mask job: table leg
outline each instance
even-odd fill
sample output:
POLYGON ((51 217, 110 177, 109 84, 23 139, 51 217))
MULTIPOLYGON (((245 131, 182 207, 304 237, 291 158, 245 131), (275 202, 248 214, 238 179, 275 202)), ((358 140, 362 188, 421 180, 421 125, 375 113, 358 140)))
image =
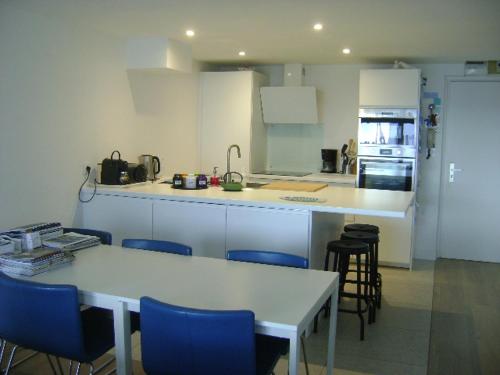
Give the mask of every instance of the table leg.
POLYGON ((289 375, 298 375, 298 370, 300 359, 300 333, 296 332, 295 336, 290 338, 289 363, 289 375))
POLYGON ((118 375, 132 375, 131 343, 130 320, 130 312, 126 309, 126 302, 118 301, 113 311, 114 320, 115 342, 116 369, 118 375))
POLYGON ((337 287, 331 297, 331 309, 330 313, 329 334, 328 340, 327 359, 327 375, 332 375, 334 367, 335 342, 336 332, 337 319, 338 301, 338 287, 337 287))

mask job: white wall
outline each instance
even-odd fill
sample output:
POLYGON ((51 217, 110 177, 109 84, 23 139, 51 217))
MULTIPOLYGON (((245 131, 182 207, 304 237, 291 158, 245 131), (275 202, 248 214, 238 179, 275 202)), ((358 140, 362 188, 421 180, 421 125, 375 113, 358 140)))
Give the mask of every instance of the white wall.
POLYGON ((65 23, 62 19, 39 16, 27 6, 22 10, 13 2, 0 2, 0 168, 2 175, 0 186, 0 229, 36 221, 59 220, 65 225, 72 225, 77 211, 77 190, 83 180, 85 165, 94 167, 114 149, 119 149, 124 159, 134 162, 140 153, 151 153, 160 155, 170 174, 173 170, 191 170, 196 168, 198 155, 196 113, 198 84, 196 75, 148 75, 144 73, 127 73, 125 62, 125 40, 65 23))

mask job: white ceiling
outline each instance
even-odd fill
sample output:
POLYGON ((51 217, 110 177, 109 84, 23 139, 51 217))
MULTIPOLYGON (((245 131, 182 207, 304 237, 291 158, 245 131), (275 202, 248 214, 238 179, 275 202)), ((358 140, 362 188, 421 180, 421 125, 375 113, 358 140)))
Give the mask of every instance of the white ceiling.
POLYGON ((425 62, 461 62, 465 60, 477 60, 500 59, 500 0, 170 0, 34 0, 28 1, 8 0, 13 6, 18 6, 53 17, 64 18, 70 22, 126 37, 143 35, 164 36, 186 41, 192 45, 194 57, 199 60, 209 62, 278 63, 295 62, 319 64, 341 63, 390 62, 397 59, 412 63, 425 62), (187 27, 196 30, 196 36, 189 40, 184 34, 187 27), (320 32, 313 32, 312 25, 316 22, 322 22, 325 28, 320 32), (341 48, 349 46, 353 52, 350 56, 341 55, 341 48), (236 54, 241 50, 246 50, 248 56, 242 58, 236 54))

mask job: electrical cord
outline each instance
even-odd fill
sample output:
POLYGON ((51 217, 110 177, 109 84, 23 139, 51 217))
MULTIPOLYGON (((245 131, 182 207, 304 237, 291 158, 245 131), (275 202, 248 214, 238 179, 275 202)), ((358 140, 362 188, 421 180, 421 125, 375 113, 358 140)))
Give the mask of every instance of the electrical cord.
POLYGON ((81 196, 81 193, 84 186, 87 182, 89 180, 91 169, 90 167, 86 167, 87 176, 81 186, 80 185, 78 196, 79 194, 79 201, 83 203, 87 203, 91 201, 95 196, 96 194, 97 185, 97 181, 98 180, 94 179, 94 190, 92 196, 87 200, 83 200, 81 196))

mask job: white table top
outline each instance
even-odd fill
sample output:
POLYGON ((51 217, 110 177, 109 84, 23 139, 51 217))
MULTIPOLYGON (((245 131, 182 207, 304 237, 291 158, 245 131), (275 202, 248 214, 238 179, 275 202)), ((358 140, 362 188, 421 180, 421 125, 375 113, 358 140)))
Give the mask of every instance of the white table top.
POLYGON ((103 245, 76 252, 76 259, 72 264, 29 278, 31 280, 47 283, 76 285, 84 296, 106 296, 111 304, 113 299, 129 302, 129 310, 139 311, 139 298, 146 295, 167 303, 189 307, 215 310, 248 309, 255 313, 257 327, 290 331, 303 330, 311 317, 312 310, 318 308, 333 291, 337 284, 337 273, 253 264, 201 257, 192 257, 112 246, 103 245))
MULTIPOLYGON (((255 207, 295 209, 307 210, 315 212, 321 212, 403 218, 414 199, 414 192, 393 191, 355 188, 343 186, 329 186, 314 193, 304 192, 258 189, 245 189, 239 192, 228 192, 219 187, 212 187, 201 190, 184 190, 174 189, 168 184, 149 183, 136 186, 131 186, 122 188, 98 186, 97 194, 119 195, 124 196, 157 199, 236 205, 255 207), (315 197, 325 200, 321 203, 305 203, 285 201, 279 198, 283 196, 294 196, 315 197)), ((86 187, 85 192, 90 195, 93 191, 93 187, 86 187)))

